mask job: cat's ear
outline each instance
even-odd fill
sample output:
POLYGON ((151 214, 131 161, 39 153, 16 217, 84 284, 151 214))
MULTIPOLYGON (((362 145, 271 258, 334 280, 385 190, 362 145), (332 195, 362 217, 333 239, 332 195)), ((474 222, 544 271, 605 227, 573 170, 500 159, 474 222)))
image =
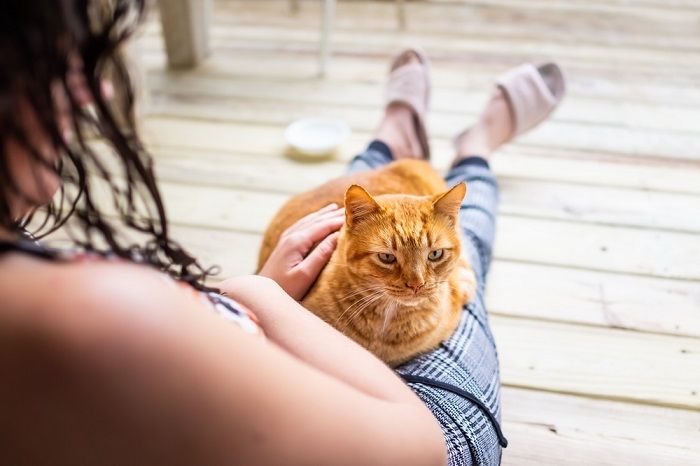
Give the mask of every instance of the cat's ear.
POLYGON ((445 193, 439 194, 433 197, 433 206, 434 212, 445 215, 451 218, 456 219, 458 215, 461 204, 466 194, 467 188, 466 183, 462 182, 456 185, 445 193))
POLYGON ((365 189, 358 185, 352 185, 347 190, 345 194, 345 207, 346 219, 348 226, 353 226, 369 215, 379 212, 380 208, 376 201, 373 198, 365 189))

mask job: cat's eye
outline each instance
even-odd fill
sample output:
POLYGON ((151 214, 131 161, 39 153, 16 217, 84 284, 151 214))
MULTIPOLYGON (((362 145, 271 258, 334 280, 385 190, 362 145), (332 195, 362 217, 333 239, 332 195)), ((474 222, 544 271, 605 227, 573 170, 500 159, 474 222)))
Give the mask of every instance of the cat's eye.
POLYGON ((428 259, 431 261, 437 261, 441 259, 443 257, 444 251, 443 249, 432 250, 428 255, 428 259))
POLYGON ((381 262, 387 264, 391 264, 395 262, 396 261, 396 257, 394 255, 386 253, 379 253, 378 256, 381 262))

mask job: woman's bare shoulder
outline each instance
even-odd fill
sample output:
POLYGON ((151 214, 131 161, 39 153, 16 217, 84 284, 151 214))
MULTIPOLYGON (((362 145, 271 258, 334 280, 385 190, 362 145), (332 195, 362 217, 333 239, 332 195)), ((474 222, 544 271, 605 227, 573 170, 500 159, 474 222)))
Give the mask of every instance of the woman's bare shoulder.
POLYGON ((0 308, 0 319, 18 319, 29 325, 55 326, 55 330, 73 331, 95 326, 92 330, 117 325, 134 325, 174 317, 178 310, 190 303, 201 305, 201 301, 192 291, 180 286, 166 275, 150 267, 122 261, 97 260, 93 261, 51 262, 18 254, 12 254, 0 259, 0 294, 3 298, 0 308))

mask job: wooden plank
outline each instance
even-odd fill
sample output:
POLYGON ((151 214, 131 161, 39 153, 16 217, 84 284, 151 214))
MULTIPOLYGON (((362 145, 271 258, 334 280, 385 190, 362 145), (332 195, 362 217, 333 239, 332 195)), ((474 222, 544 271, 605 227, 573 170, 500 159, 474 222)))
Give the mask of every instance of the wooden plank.
MULTIPOLYGON (((670 102, 674 105, 692 107, 700 101, 700 89, 693 88, 693 80, 689 81, 685 75, 663 76, 633 72, 618 71, 613 77, 600 70, 567 67, 568 96, 584 96, 595 99, 654 103, 662 107, 670 102)), ((264 77, 280 79, 289 82, 297 80, 317 80, 315 54, 288 50, 260 49, 247 49, 239 47, 234 52, 223 50, 214 52, 214 58, 190 73, 199 75, 229 77, 264 77)), ((434 88, 452 88, 487 92, 493 84, 493 78, 518 62, 500 63, 474 57, 465 58, 443 54, 431 54, 431 79, 434 88)), ((384 83, 387 65, 395 50, 384 54, 343 53, 334 55, 334 66, 329 71, 327 79, 357 82, 384 83)), ((160 44, 146 35, 137 42, 146 65, 152 68, 164 66, 165 60, 160 44)))
MULTIPOLYGON (((411 31, 431 34, 445 37, 474 36, 507 38, 515 41, 525 38, 576 45, 582 43, 643 46, 651 50, 662 48, 697 48, 698 44, 693 42, 695 10, 690 14, 674 9, 664 8, 663 12, 651 14, 636 2, 633 8, 610 15, 603 14, 599 11, 577 10, 575 22, 567 21, 571 16, 570 11, 555 9, 531 8, 531 4, 489 6, 488 2, 453 2, 449 4, 433 4, 426 2, 415 2, 410 5, 411 31), (538 27, 527 27, 534 24, 538 27)), ((234 27, 239 24, 283 25, 291 28, 318 24, 318 5, 310 2, 298 16, 283 15, 284 11, 274 1, 254 3, 226 2, 217 4, 218 23, 234 27)), ((396 27, 391 5, 377 2, 345 2, 340 5, 337 25, 338 29, 381 30, 391 30, 396 27)))
MULTIPOLYGON (((649 88, 651 82, 662 80, 662 87, 690 87, 697 79, 697 75, 682 69, 670 67, 667 63, 636 64, 619 62, 612 58, 607 62, 600 62, 592 58, 588 61, 575 58, 564 59, 553 55, 538 54, 535 45, 530 53, 511 54, 492 57, 490 51, 482 51, 476 48, 469 50, 452 49, 444 50, 428 50, 435 63, 446 62, 452 63, 462 70, 461 84, 467 79, 466 75, 479 68, 492 78, 509 68, 525 62, 539 62, 554 59, 563 66, 569 76, 574 76, 581 82, 591 85, 590 78, 595 77, 597 82, 618 80, 614 86, 616 90, 623 89, 622 83, 649 88)), ((317 76, 309 72, 313 68, 305 62, 315 56, 316 49, 311 43, 294 41, 279 43, 265 42, 262 37, 243 40, 232 38, 222 39, 213 43, 213 54, 228 57, 246 52, 258 56, 257 65, 249 71, 241 70, 242 74, 266 74, 270 72, 259 68, 263 57, 280 54, 288 58, 295 57, 303 68, 305 77, 317 76)), ((334 57, 363 57, 365 62, 373 58, 376 63, 371 66, 379 69, 375 76, 384 76, 389 59, 400 50, 410 46, 411 42, 406 41, 384 46, 375 46, 355 45, 345 42, 334 44, 334 57)), ((368 65, 354 69, 353 74, 368 76, 361 71, 368 65)), ((145 50, 150 53, 159 49, 151 47, 145 50)), ((332 76, 336 73, 332 67, 327 74, 332 76)), ((687 57, 676 57, 677 60, 692 60, 687 57)), ((493 47, 504 46, 506 44, 498 44, 493 47)), ((456 69, 449 74, 456 75, 456 69)))
MULTIPOLYGON (((288 114, 286 119, 276 117, 277 125, 269 126, 253 123, 213 120, 201 120, 162 116, 150 116, 144 123, 145 134, 151 143, 158 146, 197 149, 224 150, 236 149, 259 153, 283 154, 286 149, 281 123, 306 115, 300 111, 295 114, 288 114)), ((623 141, 607 141, 599 138, 597 144, 605 147, 601 153, 590 149, 591 143, 586 141, 586 133, 576 132, 574 141, 567 141, 565 137, 556 133, 557 128, 563 127, 553 122, 549 122, 510 146, 537 152, 538 148, 554 150, 548 153, 554 156, 571 151, 576 153, 568 155, 591 160, 606 156, 610 159, 625 157, 631 162, 639 161, 657 164, 662 161, 677 161, 697 173, 699 167, 700 149, 696 152, 692 147, 700 144, 700 140, 689 135, 685 137, 668 136, 670 147, 663 144, 654 145, 662 154, 642 145, 633 133, 613 131, 603 127, 599 134, 610 133, 612 138, 625 135, 625 141, 631 142, 632 148, 625 145, 623 141), (688 146, 677 152, 672 151, 683 141, 692 139, 688 146), (623 151, 619 152, 609 152, 604 149, 623 151)), ((371 132, 356 131, 339 150, 345 160, 350 158, 365 146, 371 138, 371 132)), ((447 166, 451 161, 454 153, 450 139, 434 137, 431 141, 435 155, 435 163, 439 166, 447 166)), ((257 122, 275 121, 274 112, 268 112, 269 118, 265 118, 266 112, 260 111, 257 122)), ((256 120, 255 113, 247 113, 243 106, 239 111, 247 115, 248 121, 256 120)), ((379 121, 379 110, 372 121, 379 121)), ((183 118, 189 110, 182 109, 183 118)), ((654 135, 648 135, 647 140, 652 140, 654 135)), ((460 126, 454 126, 455 133, 460 126)))
MULTIPOLYGON (((632 3, 628 0, 598 0, 594 1, 580 0, 536 0, 524 4, 515 0, 481 0, 477 2, 465 2, 461 0, 419 0, 411 4, 411 16, 425 16, 427 20, 440 18, 440 12, 443 16, 459 16, 460 11, 473 12, 502 12, 521 11, 525 18, 534 13, 540 14, 540 19, 548 18, 552 15, 577 13, 584 19, 606 16, 613 16, 620 23, 630 28, 635 28, 635 24, 629 24, 632 19, 649 20, 655 19, 662 24, 677 22, 687 22, 697 15, 697 0, 636 0, 632 3)), ((244 8, 254 15, 267 15, 274 16, 285 12, 283 7, 286 0, 268 0, 264 2, 245 0, 217 0, 217 9, 224 13, 238 13, 244 8)), ((368 19, 368 12, 375 12, 376 19, 383 18, 387 25, 395 23, 393 7, 389 2, 353 1, 345 2, 343 12, 352 19, 356 21, 368 19)), ((304 0, 304 10, 314 12, 319 10, 314 0, 304 0)))
MULTIPOLYGON (((490 39, 488 34, 469 38, 442 37, 434 33, 408 35, 398 43, 385 29, 370 32, 351 28, 339 46, 339 53, 356 55, 360 51, 367 55, 375 55, 383 49, 383 53, 394 53, 397 46, 420 43, 432 50, 434 55, 487 62, 513 64, 525 60, 539 59, 543 56, 556 57, 572 71, 594 70, 611 78, 613 70, 626 76, 641 73, 661 75, 679 82, 693 77, 673 74, 673 67, 680 64, 673 61, 673 54, 692 54, 693 50, 684 50, 677 47, 655 52, 648 47, 622 47, 603 44, 571 48, 571 44, 551 45, 559 42, 551 39, 544 41, 532 41, 528 36, 515 41, 511 38, 500 39, 490 39), (355 44, 364 37, 376 35, 380 42, 355 44), (597 53, 603 56, 599 62, 593 58, 597 53), (511 50, 512 44, 521 44, 515 49, 511 50), (577 51, 567 56, 567 51, 577 51), (665 65, 659 68, 659 61, 665 65), (508 48, 503 45, 509 43, 508 48)), ((236 24, 233 29, 222 23, 220 34, 215 31, 214 47, 224 52, 235 50, 270 50, 275 49, 296 52, 310 53, 316 49, 312 39, 316 27, 300 29, 290 25, 262 28, 257 24, 236 24), (235 36, 218 37, 222 35, 235 34, 235 36)), ((158 28, 146 27, 146 33, 157 34, 158 28)))
MULTIPOLYGON (((407 30, 396 38, 394 28, 376 28, 368 30, 364 27, 339 28, 334 36, 334 42, 342 49, 354 46, 371 53, 390 47, 396 47, 397 43, 417 43, 427 49, 437 52, 454 52, 487 55, 495 60, 549 56, 577 66, 595 66, 620 67, 623 63, 627 70, 650 70, 649 64, 680 68, 683 59, 696 60, 691 54, 698 49, 689 44, 693 34, 692 19, 686 17, 685 30, 689 48, 671 47, 660 50, 650 47, 648 42, 641 45, 632 45, 619 41, 612 43, 577 40, 573 34, 567 39, 558 40, 552 37, 533 37, 528 34, 520 34, 517 38, 485 33, 477 35, 454 34, 450 28, 445 27, 440 31, 407 30)), ((232 43, 248 46, 262 46, 284 41, 284 47, 310 46, 317 39, 317 23, 288 22, 284 24, 267 24, 262 15, 255 23, 236 22, 235 27, 221 22, 215 23, 212 32, 212 44, 227 47, 232 43)), ((682 29, 684 25, 675 23, 671 27, 682 29)), ((589 33, 596 32, 590 28, 589 33)), ((657 19, 657 24, 663 24, 657 19)))
POLYGON ((502 394, 504 429, 510 445, 503 452, 503 465, 562 466, 596 465, 623 466, 689 465, 700 463, 700 417, 697 412, 691 411, 598 400, 512 388, 504 388, 502 394))
POLYGON ((556 221, 502 216, 499 220, 499 235, 495 247, 496 256, 511 260, 603 271, 688 280, 700 280, 700 264, 695 258, 700 257, 700 243, 696 234, 687 234, 626 229, 616 227, 593 225, 580 225, 556 221))
MULTIPOLYGON (((696 0, 672 0, 668 3, 661 0, 644 0, 632 2, 624 0, 615 0, 611 1, 601 0, 590 2, 583 0, 568 1, 564 0, 557 1, 547 0, 536 0, 527 3, 532 8, 547 10, 560 10, 569 13, 589 11, 599 14, 609 13, 616 14, 628 12, 645 13, 653 17, 657 14, 660 19, 665 19, 667 15, 679 15, 697 14, 697 5, 696 0)), ((518 0, 486 0, 485 4, 496 6, 517 8, 522 5, 518 0)), ((443 4, 458 4, 460 0, 428 0, 433 3, 443 4)))
MULTIPOLYGON (((683 160, 700 166, 700 139, 693 133, 645 129, 633 127, 603 125, 590 123, 585 125, 553 119, 518 138, 513 144, 540 147, 619 154, 636 158, 665 158, 683 160)), ((271 124, 284 126, 296 119, 311 115, 326 115, 345 120, 358 134, 366 134, 368 139, 378 124, 382 115, 382 107, 379 103, 373 108, 362 108, 343 106, 331 106, 320 103, 289 103, 267 100, 237 99, 225 99, 220 97, 166 96, 160 95, 160 99, 155 94, 149 110, 151 117, 194 119, 224 123, 271 124)), ((439 113, 429 115, 428 123, 432 139, 449 139, 474 122, 475 117, 466 113, 464 115, 439 113)))
MULTIPOLYGON (((464 56, 476 55, 503 62, 531 60, 541 57, 555 57, 566 65, 591 69, 603 66, 608 70, 623 69, 627 71, 651 71, 656 67, 667 68, 658 72, 663 74, 673 69, 682 69, 684 63, 691 65, 699 62, 693 51, 671 49, 655 52, 643 47, 622 46, 612 47, 606 44, 580 44, 576 47, 551 41, 534 41, 529 38, 517 41, 487 37, 451 37, 447 40, 431 33, 406 32, 398 39, 393 30, 375 30, 370 34, 361 30, 347 29, 334 31, 334 46, 340 51, 360 50, 368 54, 391 52, 410 43, 417 43, 436 54, 458 54, 464 56)), ((286 26, 266 26, 238 24, 235 28, 220 27, 215 24, 212 29, 212 46, 225 50, 241 46, 248 48, 254 47, 267 48, 273 47, 291 50, 305 50, 319 39, 313 28, 290 28, 286 26)))
MULTIPOLYGON (((225 151, 200 149, 194 150, 175 147, 164 147, 153 145, 152 149, 156 157, 159 175, 171 181, 257 189, 290 194, 308 189, 344 172, 347 162, 344 158, 349 152, 327 160, 305 163, 270 152, 254 153, 254 147, 250 150, 231 148, 225 151)), ((696 170, 660 166, 632 165, 600 160, 590 161, 577 158, 555 158, 536 155, 539 151, 527 151, 522 148, 510 148, 504 150, 490 162, 499 179, 529 180, 535 182, 556 182, 579 186, 593 186, 621 188, 637 191, 687 194, 700 195, 700 169, 696 170)), ((433 164, 442 172, 447 171, 447 164, 433 164)))
POLYGON ((669 193, 684 193, 697 195, 700 191, 700 168, 686 167, 674 167, 669 163, 661 163, 645 165, 638 163, 633 164, 620 160, 598 158, 593 160, 588 160, 581 154, 571 151, 563 152, 555 158, 548 156, 548 153, 538 148, 510 147, 500 151, 491 164, 496 174, 502 177, 512 177, 563 182, 585 186, 606 186, 648 191, 659 191, 669 193))
POLYGON ((489 275, 486 297, 488 310, 492 314, 598 326, 650 332, 700 337, 700 287, 698 283, 603 272, 579 270, 563 267, 514 262, 496 258, 489 275))
POLYGON ((700 411, 700 379, 696 373, 700 363, 700 339, 673 337, 607 329, 493 316, 491 320, 501 357, 502 368, 501 375, 504 385, 604 398, 694 409, 700 411))
POLYGON ((513 215, 611 225, 615 225, 692 233, 700 233, 700 198, 694 196, 599 187, 570 185, 566 183, 535 181, 515 179, 501 179, 499 183, 501 188, 501 198, 500 213, 513 215))
MULTIPOLYGON (((215 77, 186 73, 173 73, 156 70, 149 73, 149 84, 157 102, 164 106, 170 101, 195 104, 199 99, 209 104, 244 105, 252 100, 264 102, 287 103, 302 106, 320 104, 329 110, 336 106, 376 109, 384 102, 384 83, 350 82, 331 80, 318 81, 314 80, 283 82, 276 79, 263 78, 215 77)), ((664 107, 634 102, 613 102, 574 96, 568 96, 553 116, 554 120, 569 123, 580 123, 651 130, 664 130, 695 133, 700 132, 700 110, 671 104, 664 107)), ((433 89, 431 96, 431 114, 459 117, 461 124, 475 116, 480 112, 489 94, 487 89, 477 92, 466 89, 433 89)))

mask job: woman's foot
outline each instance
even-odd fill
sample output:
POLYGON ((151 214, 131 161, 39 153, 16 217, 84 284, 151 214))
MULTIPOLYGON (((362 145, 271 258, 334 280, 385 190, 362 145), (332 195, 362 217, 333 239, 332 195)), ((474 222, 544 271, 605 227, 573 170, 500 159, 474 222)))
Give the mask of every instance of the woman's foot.
POLYGON ((476 124, 461 135, 456 142, 457 157, 454 162, 455 164, 464 157, 479 156, 488 160, 492 153, 505 143, 509 141, 514 133, 514 124, 512 114, 508 100, 501 88, 497 88, 482 112, 476 124))
MULTIPOLYGON (((384 117, 375 133, 374 138, 383 142, 389 146, 395 159, 410 158, 427 158, 418 134, 418 125, 421 124, 416 117, 415 111, 409 104, 399 101, 389 102, 385 109, 384 117)), ((412 63, 423 64, 418 54, 411 50, 407 50, 397 57, 393 64, 392 71, 412 63)), ((416 76, 416 79, 421 79, 421 76, 416 76)), ((426 95, 420 98, 425 100, 426 95)), ((426 87, 425 92, 429 92, 426 87)))
POLYGON ((495 150, 515 137, 528 131, 544 121, 558 105, 565 95, 565 78, 559 66, 554 63, 547 63, 537 66, 528 63, 512 69, 499 77, 496 82, 497 88, 474 126, 461 134, 456 141, 457 156, 454 163, 468 156, 480 156, 488 159, 495 150))

